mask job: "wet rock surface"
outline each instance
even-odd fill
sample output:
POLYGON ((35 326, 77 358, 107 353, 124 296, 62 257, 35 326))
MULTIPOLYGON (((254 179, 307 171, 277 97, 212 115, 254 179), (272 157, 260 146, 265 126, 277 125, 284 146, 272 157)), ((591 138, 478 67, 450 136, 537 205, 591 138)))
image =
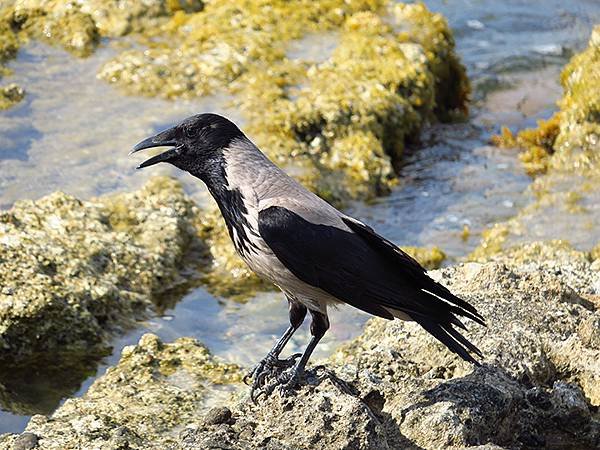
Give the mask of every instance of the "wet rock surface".
POLYGON ((0 360, 16 362, 35 355, 55 351, 90 350, 96 346, 105 347, 109 335, 130 326, 136 315, 143 314, 152 303, 152 296, 180 283, 185 256, 197 252, 202 253, 202 245, 197 236, 197 209, 176 181, 166 178, 155 178, 139 191, 83 201, 62 193, 56 193, 38 200, 17 202, 11 209, 0 213, 0 360))
MULTIPOLYGON (((264 448, 279 449, 302 448, 362 448, 366 449, 474 447, 489 448, 543 447, 548 448, 596 448, 600 443, 598 323, 600 315, 597 301, 600 273, 584 255, 538 244, 525 262, 514 263, 511 256, 484 264, 470 263, 435 271, 431 275, 475 305, 487 320, 488 328, 472 326, 468 336, 485 354, 482 367, 475 368, 463 362, 413 323, 372 319, 361 336, 341 348, 325 362, 328 368, 312 368, 305 385, 289 397, 281 398, 277 392, 253 405, 245 389, 207 412, 183 407, 177 419, 162 419, 162 414, 171 414, 171 400, 157 401, 152 394, 158 382, 167 399, 176 391, 178 398, 187 399, 192 392, 174 376, 153 380, 147 387, 135 373, 148 373, 147 353, 158 355, 151 361, 162 361, 159 352, 147 348, 170 348, 179 355, 180 341, 166 346, 147 336, 136 349, 126 351, 120 364, 97 382, 82 399, 70 400, 50 418, 34 417, 27 428, 45 448, 70 448, 67 443, 113 449, 117 438, 122 448, 170 448, 202 449, 209 448, 264 448), (147 398, 159 417, 152 421, 140 420, 127 404, 147 398), (93 401, 107 396, 119 395, 119 403, 128 414, 112 414, 110 423, 95 419, 113 403, 93 401), (180 425, 174 432, 170 420, 180 425), (545 260, 534 257, 543 253, 545 260)), ((0 442, 6 449, 24 435, 5 435, 0 442)), ((205 373, 219 377, 224 373, 220 366, 205 373)), ((189 367, 203 367, 195 361, 189 367)))
POLYGON ((25 91, 20 87, 14 83, 11 83, 5 86, 0 87, 0 110, 9 108, 23 99, 25 95, 25 91))
POLYGON ((93 384, 83 398, 69 400, 49 418, 42 416, 34 416, 23 434, 16 436, 3 435, 0 439, 0 448, 25 448, 26 443, 37 443, 38 448, 53 449, 96 448, 165 448, 176 442, 177 427, 193 418, 200 408, 202 399, 207 388, 214 385, 226 385, 240 380, 240 371, 237 366, 224 363, 210 355, 206 348, 193 339, 181 338, 170 344, 164 344, 154 335, 148 334, 143 336, 138 344, 124 349, 119 363, 93 384))

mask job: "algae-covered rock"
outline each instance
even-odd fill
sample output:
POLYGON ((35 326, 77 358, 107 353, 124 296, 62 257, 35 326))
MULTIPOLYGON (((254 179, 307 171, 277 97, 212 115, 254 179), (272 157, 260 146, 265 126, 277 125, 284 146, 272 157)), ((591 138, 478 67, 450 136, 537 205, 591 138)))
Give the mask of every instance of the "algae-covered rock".
POLYGON ((600 104, 597 93, 600 89, 600 27, 596 26, 593 32, 586 50, 574 56, 562 72, 561 81, 564 93, 558 104, 559 110, 549 121, 541 121, 537 129, 523 130, 515 136, 507 130, 495 141, 504 146, 518 146, 526 148, 521 157, 527 171, 536 177, 526 192, 533 200, 514 217, 505 222, 495 225, 484 233, 481 244, 472 256, 476 259, 524 242, 540 240, 569 240, 576 248, 591 250, 590 240, 595 243, 599 237, 596 224, 600 221, 600 104))
POLYGON ((2 63, 9 59, 13 58, 17 53, 19 45, 17 36, 13 30, 8 19, 9 13, 8 9, 4 9, 2 4, 0 4, 0 63, 2 63))
MULTIPOLYGON (((84 57, 92 53, 99 44, 101 37, 113 37, 122 36, 129 33, 146 31, 148 35, 162 22, 177 12, 186 11, 190 12, 202 9, 203 5, 202 0, 146 0, 142 1, 128 0, 3 0, 0 4, 0 77, 8 71, 2 64, 16 56, 20 44, 30 39, 39 39, 54 45, 58 45, 77 56, 84 57)), ((23 97, 24 92, 21 88, 7 91, 9 87, 0 92, 0 110, 10 107, 23 97)))
POLYGON ((11 83, 5 86, 0 87, 0 110, 6 109, 16 104, 22 100, 25 95, 25 91, 20 87, 13 83, 11 83))
POLYGON ((412 257, 417 260, 420 264, 428 270, 439 269, 446 258, 446 254, 438 247, 402 247, 402 249, 412 257))
POLYGON ((507 128, 503 126, 501 135, 492 137, 492 143, 500 147, 507 148, 513 148, 517 147, 523 150, 520 154, 519 157, 528 174, 533 176, 546 173, 551 155, 554 153, 554 146, 558 135, 560 131, 560 113, 555 113, 549 120, 539 120, 537 128, 526 129, 519 132, 515 135, 507 128))
POLYGON ((171 97, 204 95, 218 89, 226 89, 235 94, 235 102, 248 118, 246 131, 278 164, 294 167, 294 175, 312 189, 331 201, 341 202, 350 198, 368 198, 388 191, 395 179, 394 169, 401 157, 406 142, 417 135, 421 126, 429 119, 444 119, 464 109, 469 88, 463 67, 455 55, 452 35, 443 16, 429 12, 423 5, 390 5, 385 1, 349 0, 330 0, 319 2, 299 0, 293 2, 248 0, 242 3, 208 2, 203 10, 194 14, 176 14, 149 48, 128 50, 104 66, 98 76, 138 94, 171 97), (285 51, 291 40, 301 38, 305 33, 339 30, 339 42, 332 55, 320 62, 288 59, 285 51))
POLYGON ((178 11, 195 11, 201 9, 203 5, 199 0, 182 1, 156 0, 135 1, 127 0, 111 0, 107 1, 93 0, 14 0, 5 9, 3 15, 13 30, 25 36, 44 40, 61 46, 79 56, 85 56, 91 53, 98 45, 100 37, 117 37, 133 32, 139 32, 147 29, 150 33, 161 22, 157 19, 168 17, 178 11))
POLYGON ((175 180, 157 177, 137 192, 110 196, 84 202, 63 193, 55 193, 36 201, 19 201, 10 210, 0 212, 0 360, 17 360, 37 352, 80 349, 95 344, 103 344, 108 332, 120 329, 151 304, 151 297, 181 281, 179 270, 190 251, 204 251, 197 236, 197 209, 175 180))
MULTIPOLYGON (((11 27, 9 23, 5 18, 6 13, 0 3, 0 79, 11 72, 3 65, 6 61, 12 58, 16 55, 19 46, 17 36, 11 27)), ((25 93, 23 89, 13 83, 0 87, 0 111, 9 108, 22 100, 25 93)))
POLYGON ((44 40, 62 46, 67 50, 79 56, 85 56, 90 54, 98 44, 100 36, 94 21, 90 16, 82 11, 77 3, 60 0, 16 0, 12 11, 11 26, 25 36, 44 40))
MULTIPOLYGON (((39 448, 50 449, 100 448, 165 449, 176 440, 178 426, 185 424, 201 411, 202 401, 207 388, 214 385, 225 385, 240 381, 241 373, 237 366, 225 363, 213 357, 203 345, 190 338, 181 338, 170 344, 163 344, 155 335, 147 334, 142 337, 137 345, 124 348, 120 362, 94 383, 83 397, 68 400, 49 418, 37 415, 32 418, 25 432, 36 436, 39 448)), ((4 444, 0 441, 0 448, 10 448, 8 444, 4 444)), ((12 436, 13 442, 19 438, 12 436)))
POLYGON ((526 251, 533 256, 517 262, 510 253, 488 264, 469 263, 432 272, 434 277, 477 307, 487 321, 487 328, 473 326, 466 334, 484 353, 483 367, 475 367, 461 360, 413 322, 371 319, 361 336, 342 347, 325 362, 328 367, 311 369, 306 384, 292 395, 282 398, 277 392, 252 404, 246 393, 218 401, 215 408, 207 412, 189 407, 199 399, 192 388, 169 370, 174 363, 164 363, 166 347, 183 362, 176 365, 203 377, 214 373, 219 381, 225 373, 226 381, 239 379, 235 369, 224 369, 222 364, 202 373, 206 352, 188 340, 183 341, 196 350, 180 353, 181 340, 171 345, 162 345, 153 337, 145 337, 135 350, 126 350, 120 364, 98 380, 82 399, 69 400, 50 419, 34 416, 24 434, 0 436, 0 448, 7 448, 18 439, 29 440, 32 433, 46 449, 72 446, 105 448, 172 448, 293 449, 501 448, 597 448, 600 444, 600 365, 599 309, 591 299, 600 293, 599 272, 593 269, 588 259, 558 243, 549 246, 538 242, 526 251), (198 352, 203 355, 199 362, 185 358, 198 352), (537 260, 557 254, 557 259, 537 260))
POLYGON ((518 146, 526 150, 522 158, 527 170, 532 174, 544 173, 548 170, 575 171, 597 170, 599 160, 600 130, 600 101, 597 94, 600 90, 600 26, 596 26, 592 33, 587 49, 573 57, 560 75, 564 93, 558 104, 560 111, 547 121, 539 121, 538 128, 523 130, 515 136, 507 129, 503 129, 503 135, 497 138, 496 142, 503 146, 518 146))
MULTIPOLYGON (((297 448, 422 448, 429 449, 486 446, 480 448, 561 447, 596 448, 600 443, 600 418, 597 413, 600 362, 594 326, 600 314, 586 298, 595 293, 598 274, 591 269, 588 259, 565 250, 558 260, 513 262, 513 255, 486 265, 471 263, 434 272, 434 276, 477 307, 488 322, 488 328, 474 327, 467 335, 485 352, 484 367, 475 368, 459 359, 414 323, 373 319, 359 338, 344 346, 326 362, 335 375, 321 369, 312 374, 308 384, 294 396, 282 399, 276 394, 254 406, 248 400, 228 405, 232 412, 230 421, 216 425, 197 419, 180 434, 181 445, 188 449, 211 448, 264 448, 267 442, 274 449, 297 448)), ((528 252, 540 255, 553 255, 553 250, 537 243, 528 252)))

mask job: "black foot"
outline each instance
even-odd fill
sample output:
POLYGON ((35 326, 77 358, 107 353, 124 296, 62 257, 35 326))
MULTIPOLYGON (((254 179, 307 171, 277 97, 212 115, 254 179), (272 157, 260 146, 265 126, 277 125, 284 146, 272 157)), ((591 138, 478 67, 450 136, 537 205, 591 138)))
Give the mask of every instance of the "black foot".
POLYGON ((275 384, 271 388, 271 393, 277 386, 281 397, 285 397, 291 395, 294 390, 305 380, 306 376, 305 370, 297 367, 292 368, 283 372, 278 376, 275 384))
POLYGON ((279 359, 270 353, 254 367, 243 379, 244 383, 249 384, 249 380, 252 379, 251 392, 251 400, 256 403, 261 394, 268 395, 274 390, 266 386, 266 381, 270 378, 278 378, 281 372, 294 366, 297 358, 298 358, 302 355, 298 353, 286 359, 279 359))

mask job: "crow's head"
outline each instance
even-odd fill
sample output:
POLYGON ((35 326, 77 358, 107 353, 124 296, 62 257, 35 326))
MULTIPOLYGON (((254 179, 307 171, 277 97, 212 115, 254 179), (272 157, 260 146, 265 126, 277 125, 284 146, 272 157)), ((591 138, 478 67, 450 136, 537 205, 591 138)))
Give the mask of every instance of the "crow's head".
POLYGON ((137 144, 129 154, 145 149, 156 147, 171 147, 171 148, 141 163, 137 168, 144 168, 162 162, 168 162, 183 170, 198 174, 203 173, 209 165, 213 165, 220 160, 223 149, 227 148, 234 139, 244 138, 244 136, 237 126, 227 119, 217 114, 206 113, 189 117, 177 125, 148 138, 137 144))

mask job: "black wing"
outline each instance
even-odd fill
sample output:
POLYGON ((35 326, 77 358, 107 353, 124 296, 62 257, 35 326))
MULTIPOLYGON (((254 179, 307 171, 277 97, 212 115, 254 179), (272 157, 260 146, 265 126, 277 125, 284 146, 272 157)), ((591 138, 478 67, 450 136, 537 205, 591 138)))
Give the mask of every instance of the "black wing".
POLYGON ((430 278, 419 264, 396 246, 375 233, 371 228, 350 219, 343 220, 352 231, 345 231, 336 227, 312 223, 284 207, 274 206, 259 212, 258 222, 260 235, 278 258, 299 279, 321 289, 340 300, 364 311, 388 319, 394 319, 388 308, 400 311, 408 315, 430 333, 465 360, 478 364, 468 352, 473 352, 481 356, 481 352, 454 329, 452 325, 465 328, 455 314, 469 318, 484 325, 483 319, 471 305, 455 296, 447 289, 430 278))

